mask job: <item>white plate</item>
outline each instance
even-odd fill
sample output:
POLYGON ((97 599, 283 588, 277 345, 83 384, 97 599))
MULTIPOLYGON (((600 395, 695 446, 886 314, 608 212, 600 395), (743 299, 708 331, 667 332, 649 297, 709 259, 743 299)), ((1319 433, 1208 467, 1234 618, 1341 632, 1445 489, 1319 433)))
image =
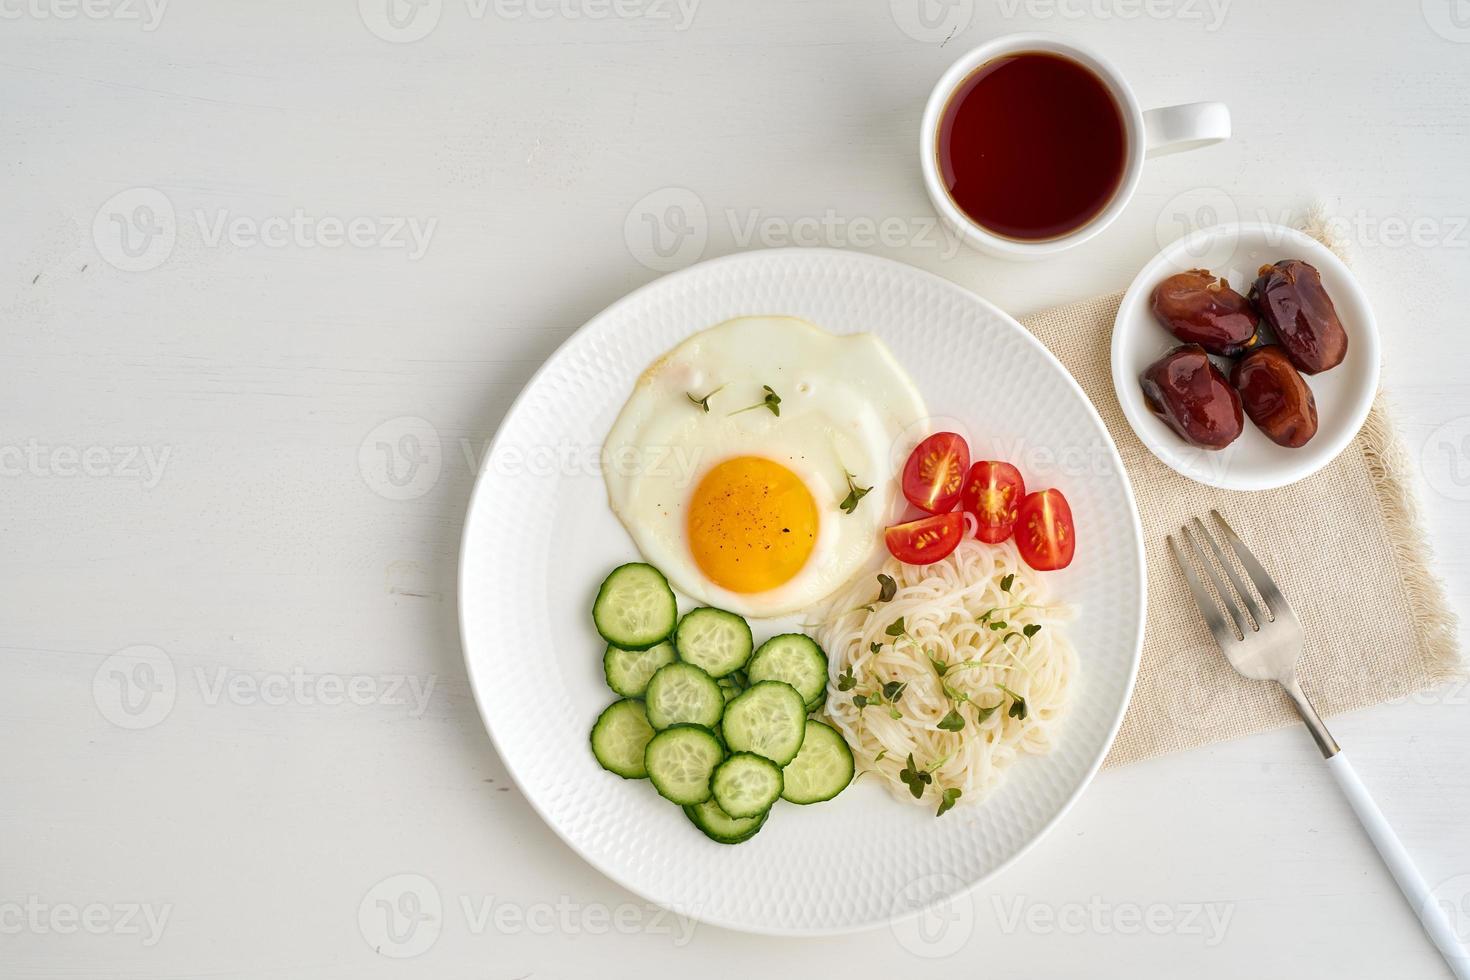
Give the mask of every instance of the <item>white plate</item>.
POLYGON ((1192 233, 1170 244, 1143 268, 1124 296, 1115 321, 1110 358, 1116 395, 1134 432, 1157 458, 1184 476, 1210 486, 1243 491, 1266 490, 1290 484, 1316 473, 1347 447, 1367 417, 1377 390, 1380 364, 1378 328, 1365 292, 1345 265, 1320 242, 1292 228, 1264 223, 1221 224, 1192 233), (1227 278, 1234 289, 1246 296, 1261 265, 1288 258, 1307 261, 1318 269, 1349 338, 1346 359, 1332 370, 1306 378, 1317 404, 1319 431, 1305 446, 1293 450, 1273 443, 1247 417, 1243 434, 1223 451, 1208 451, 1185 443, 1147 408, 1138 379, 1145 368, 1180 342, 1159 323, 1150 310, 1150 293, 1161 280, 1179 272, 1202 267, 1227 278))
MULTIPOLYGON (((893 261, 833 250, 793 249, 738 254, 672 274, 618 301, 575 333, 534 376, 503 421, 473 493, 462 542, 460 600, 463 645, 474 694, 497 749, 528 801, 569 845, 606 875, 649 900, 720 926, 772 934, 816 934, 855 930, 903 917, 972 887, 1021 854, 1061 816, 1097 770, 1121 721, 1135 675, 1142 635, 1145 584, 1141 534, 1128 482, 1107 431, 1075 382, 1045 349, 1009 316, 952 283, 893 261), (932 412, 966 420, 976 458, 1011 458, 1036 487, 1059 486, 1072 504, 1079 542, 1073 566, 1053 574, 1057 592, 1080 610, 1074 630, 1082 671, 1061 742, 1053 754, 1018 763, 1005 786, 985 802, 935 818, 932 810, 896 802, 871 779, 861 780, 831 803, 801 808, 781 803, 756 838, 733 848, 708 841, 644 781, 625 781, 599 769, 587 747, 590 724, 614 697, 604 686, 600 664, 603 647, 590 622, 591 600, 608 569, 637 557, 631 541, 609 510, 594 456, 641 369, 689 334, 734 316, 791 313, 839 333, 873 331, 884 339, 917 382, 932 412)), ((757 641, 795 625, 793 620, 753 622, 757 641)))

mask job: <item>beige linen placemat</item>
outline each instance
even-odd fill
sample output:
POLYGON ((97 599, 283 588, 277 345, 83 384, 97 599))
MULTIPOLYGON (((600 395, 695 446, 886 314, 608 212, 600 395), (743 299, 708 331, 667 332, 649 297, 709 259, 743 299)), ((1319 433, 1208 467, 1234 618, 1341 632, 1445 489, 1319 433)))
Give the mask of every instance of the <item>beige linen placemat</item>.
POLYGON ((1410 460, 1398 442, 1380 398, 1354 442, 1323 471, 1288 488, 1252 493, 1218 490, 1189 481, 1158 461, 1132 432, 1114 394, 1110 368, 1111 331, 1121 292, 1023 317, 1022 323, 1058 357, 1092 400, 1115 441, 1134 490, 1142 522, 1148 574, 1147 620, 1140 672, 1125 720, 1105 764, 1112 766, 1298 722, 1289 702, 1274 684, 1249 682, 1236 675, 1209 635, 1164 542, 1190 518, 1218 509, 1272 574, 1303 622, 1309 640, 1301 666, 1302 683, 1324 715, 1397 699, 1460 676, 1454 616, 1428 564, 1429 554, 1413 495, 1410 460))

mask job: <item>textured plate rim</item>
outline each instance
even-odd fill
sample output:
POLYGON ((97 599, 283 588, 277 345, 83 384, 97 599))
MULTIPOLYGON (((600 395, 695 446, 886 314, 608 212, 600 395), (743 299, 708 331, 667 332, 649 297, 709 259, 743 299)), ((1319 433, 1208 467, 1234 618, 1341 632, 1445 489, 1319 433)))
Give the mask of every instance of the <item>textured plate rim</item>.
POLYGON ((1115 396, 1132 431, 1155 458, 1188 480, 1220 489, 1249 492, 1278 489, 1311 477, 1333 462, 1355 439, 1369 415, 1381 381, 1381 337, 1373 307, 1364 288, 1349 266, 1322 242, 1297 229, 1268 222, 1232 222, 1215 225, 1184 235, 1164 247, 1141 268, 1121 299, 1114 321, 1110 350, 1110 368, 1115 396), (1136 378, 1123 370, 1124 315, 1132 319, 1144 291, 1165 266, 1181 265, 1177 255, 1190 246, 1207 245, 1228 234, 1241 238, 1247 235, 1277 236, 1312 253, 1314 260, 1331 269, 1346 282, 1355 304, 1363 311, 1357 343, 1366 345, 1369 358, 1367 384, 1354 395, 1349 406, 1351 421, 1333 441, 1312 447, 1315 453, 1297 466, 1284 467, 1275 475, 1256 478, 1211 477, 1208 471, 1198 472, 1182 459, 1179 447, 1155 437, 1140 406, 1142 396, 1135 393, 1136 378))
MULTIPOLYGON (((493 458, 507 429, 535 387, 578 338, 623 306, 656 289, 666 289, 690 278, 708 275, 715 269, 756 261, 827 254, 858 263, 901 268, 904 273, 951 291, 1008 325, 1052 367, 1075 393, 1101 433, 1117 473, 1128 511, 1132 550, 1139 573, 1138 603, 1134 613, 1136 627, 1123 693, 1105 736, 1082 776, 1051 817, 1015 853, 985 873, 921 907, 824 928, 781 928, 755 925, 718 916, 681 912, 711 926, 749 934, 788 937, 819 937, 851 934, 917 918, 951 901, 967 896, 1026 856, 1068 814, 1096 776, 1115 741, 1135 689, 1146 625, 1148 573, 1141 521, 1131 483, 1115 442, 1095 406, 1069 371, 1045 345, 1008 313, 961 285, 929 271, 891 259, 843 249, 790 247, 737 252, 701 262, 656 278, 611 302, 565 338, 533 373, 507 409, 482 458, 493 458)), ((496 752, 519 793, 545 825, 580 858, 618 886, 658 906, 680 912, 661 897, 628 883, 566 834, 527 789, 496 733, 480 691, 480 681, 471 653, 465 614, 468 585, 465 557, 477 516, 476 505, 491 468, 482 467, 471 490, 460 540, 456 600, 461 648, 471 692, 482 724, 496 752)))

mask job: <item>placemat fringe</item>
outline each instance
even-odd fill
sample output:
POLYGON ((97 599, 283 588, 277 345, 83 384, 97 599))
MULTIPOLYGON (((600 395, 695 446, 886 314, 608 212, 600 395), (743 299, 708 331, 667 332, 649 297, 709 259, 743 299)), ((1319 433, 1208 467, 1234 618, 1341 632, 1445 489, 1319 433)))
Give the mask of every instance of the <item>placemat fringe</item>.
POLYGON ((1390 542, 1397 556, 1405 599, 1420 629, 1416 637, 1427 677, 1435 685, 1465 678, 1466 667, 1458 648, 1458 618, 1448 603, 1441 585, 1432 572, 1432 550, 1424 529, 1417 484, 1406 476, 1412 472, 1413 461, 1391 422, 1385 396, 1380 392, 1360 434, 1361 445, 1390 542))

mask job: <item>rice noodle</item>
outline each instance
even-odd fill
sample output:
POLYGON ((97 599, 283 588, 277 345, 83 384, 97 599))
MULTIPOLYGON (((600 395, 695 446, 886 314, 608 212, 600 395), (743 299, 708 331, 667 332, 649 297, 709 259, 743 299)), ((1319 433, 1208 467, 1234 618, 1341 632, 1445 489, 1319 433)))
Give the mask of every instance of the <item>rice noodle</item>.
POLYGON ((1069 608, 1049 603, 1042 576, 1025 565, 1012 541, 994 545, 967 538, 949 557, 926 566, 906 565, 890 558, 880 571, 896 581, 898 590, 889 602, 877 602, 878 582, 864 576, 832 601, 816 634, 829 659, 831 688, 825 712, 852 746, 859 770, 875 772, 900 799, 935 808, 945 788, 959 788, 961 804, 977 802, 1001 783, 1009 766, 1023 754, 1046 754, 1055 744, 1078 662, 1061 624, 1071 617, 1069 608), (889 680, 906 683, 892 718, 887 703, 859 709, 852 700, 854 694, 873 695, 889 680), (932 771, 933 781, 918 801, 898 776, 911 753, 918 767, 932 771), (960 732, 948 732, 936 726, 954 707, 966 721, 960 732), (1010 716, 1014 698, 1002 686, 1026 701, 1025 719, 1010 716), (857 683, 848 691, 837 690, 838 678, 850 669, 857 683), (886 631, 902 617, 905 633, 895 638, 886 631), (977 714, 997 705, 978 726, 977 714), (1013 576, 1008 592, 1000 588, 1007 575, 1013 576), (963 697, 958 701, 945 692, 944 685, 963 697), (1025 626, 1042 627, 1025 638, 1025 626), (934 660, 946 665, 942 679, 934 660))

